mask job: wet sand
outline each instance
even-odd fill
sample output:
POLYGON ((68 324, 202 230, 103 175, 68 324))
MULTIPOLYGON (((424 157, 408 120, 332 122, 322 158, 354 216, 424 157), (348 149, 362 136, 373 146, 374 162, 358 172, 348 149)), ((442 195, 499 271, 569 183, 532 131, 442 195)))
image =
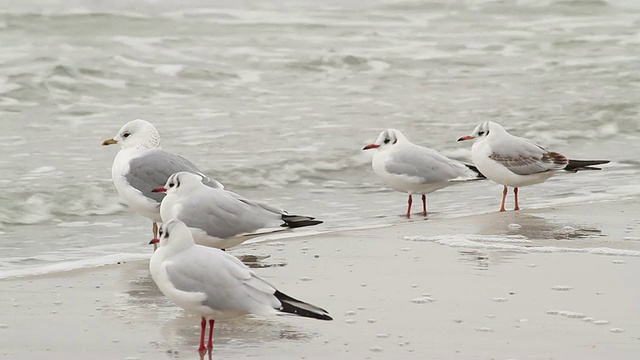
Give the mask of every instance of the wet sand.
MULTIPOLYGON (((333 323, 293 317, 254 318, 248 317, 217 323, 213 359, 568 359, 636 359, 640 354, 640 225, 638 200, 626 201, 595 203, 539 210, 485 214, 453 219, 440 219, 435 212, 427 222, 419 217, 404 221, 399 215, 396 226, 341 232, 255 244, 234 249, 233 254, 271 255, 254 271, 287 294, 326 308, 334 318, 333 323)), ((148 274, 147 261, 132 262, 48 275, 0 280, 0 359, 198 359, 198 318, 184 313, 162 296, 148 274)))

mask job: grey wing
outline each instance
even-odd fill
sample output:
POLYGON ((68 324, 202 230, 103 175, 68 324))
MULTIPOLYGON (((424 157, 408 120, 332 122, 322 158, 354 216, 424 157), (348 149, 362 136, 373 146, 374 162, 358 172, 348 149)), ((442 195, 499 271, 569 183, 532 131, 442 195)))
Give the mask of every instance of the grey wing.
POLYGON ((202 229, 210 236, 221 238, 229 238, 240 234, 253 232, 266 227, 277 226, 281 223, 282 213, 271 211, 234 193, 220 189, 201 188, 182 201, 178 218, 184 222, 188 227, 202 229))
POLYGON ((203 176, 203 183, 211 187, 218 188, 222 188, 221 184, 214 180, 210 179, 205 175, 190 161, 180 156, 168 153, 160 149, 150 151, 139 157, 130 160, 129 165, 129 171, 125 177, 128 183, 133 187, 141 192, 145 196, 158 202, 161 202, 165 195, 164 193, 155 193, 151 192, 154 188, 165 185, 168 178, 174 173, 184 171, 191 172, 203 176))
POLYGON ((206 297, 202 303, 214 309, 225 311, 234 311, 259 313, 267 307, 273 309, 280 307, 280 303, 274 295, 276 289, 256 276, 252 271, 236 258, 219 250, 199 246, 195 246, 177 255, 166 267, 166 271, 173 286, 179 290, 194 293, 204 293, 206 297))
POLYGON ((557 152, 549 151, 538 145, 525 139, 517 137, 513 137, 505 141, 498 142, 491 145, 492 154, 488 157, 504 166, 510 171, 519 175, 530 175, 555 170, 563 169, 568 163, 568 159, 563 155, 557 152))
POLYGON ((197 166, 187 159, 179 155, 175 155, 184 161, 187 167, 189 167, 193 170, 179 170, 182 171, 187 171, 198 174, 203 177, 202 183, 211 188, 223 189, 224 185, 216 180, 209 177, 201 172, 197 167, 197 166))
POLYGON ((457 161, 448 158, 442 155, 438 151, 418 146, 417 146, 393 153, 390 159, 385 166, 386 171, 393 174, 410 176, 419 178, 421 183, 425 184, 440 183, 449 181, 469 173, 465 165, 457 161))
POLYGON ((227 195, 228 194, 234 197, 239 201, 243 202, 251 206, 257 206, 269 212, 282 215, 283 214, 287 214, 287 211, 279 209, 267 204, 258 201, 250 200, 249 200, 245 198, 240 195, 230 191, 227 191, 227 195))

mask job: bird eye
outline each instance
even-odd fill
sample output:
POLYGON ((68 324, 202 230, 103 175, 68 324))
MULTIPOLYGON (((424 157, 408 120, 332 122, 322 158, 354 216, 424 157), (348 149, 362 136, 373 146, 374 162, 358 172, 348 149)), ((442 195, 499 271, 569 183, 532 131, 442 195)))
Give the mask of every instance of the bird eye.
POLYGON ((391 140, 388 138, 387 137, 384 141, 385 144, 388 144, 391 140))
POLYGON ((163 231, 160 229, 158 233, 161 238, 163 234, 163 231))
POLYGON ((169 187, 173 187, 174 185, 173 181, 172 183, 171 181, 169 184, 169 187))
POLYGON ((480 136, 484 135, 486 133, 483 131, 481 131, 477 134, 480 136))
POLYGON ((122 134, 123 138, 126 138, 130 136, 130 133, 128 132, 126 132, 122 134))

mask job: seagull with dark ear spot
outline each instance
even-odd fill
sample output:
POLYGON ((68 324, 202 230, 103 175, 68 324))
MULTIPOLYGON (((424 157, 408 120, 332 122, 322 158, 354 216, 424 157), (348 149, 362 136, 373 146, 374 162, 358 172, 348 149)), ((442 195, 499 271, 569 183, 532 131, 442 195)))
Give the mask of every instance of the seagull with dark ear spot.
POLYGON ((446 157, 435 150, 411 143, 399 130, 393 129, 383 130, 375 142, 365 146, 363 150, 375 150, 372 160, 372 166, 374 171, 383 181, 386 185, 397 191, 408 193, 407 219, 411 216, 412 195, 421 195, 423 207, 422 215, 427 217, 427 202, 426 195, 439 189, 462 182, 484 179, 481 173, 472 165, 468 165, 446 157))
POLYGON ((213 330, 215 321, 228 319, 247 314, 253 314, 261 316, 282 315, 298 316, 322 320, 333 320, 327 311, 314 305, 296 299, 281 292, 261 278, 234 256, 215 248, 206 247, 195 244, 190 231, 184 223, 174 218, 162 224, 159 230, 159 249, 152 255, 149 265, 151 275, 161 292, 186 311, 201 316, 201 330, 199 351, 203 352, 213 347, 213 330), (209 334, 206 347, 205 338, 207 319, 209 326, 209 334))
POLYGON ((269 233, 322 224, 323 222, 312 217, 299 215, 292 215, 282 210, 263 203, 247 199, 233 192, 224 189, 207 187, 203 182, 203 178, 199 175, 187 172, 180 172, 170 176, 164 186, 157 187, 152 191, 168 195, 163 199, 160 209, 161 216, 163 221, 178 219, 184 222, 189 228, 196 243, 202 245, 225 249, 235 246, 249 239, 269 233))
POLYGON ((475 140, 471 150, 472 159, 474 164, 487 178, 496 183, 503 185, 503 191, 500 212, 505 211, 505 202, 508 191, 508 186, 513 187, 514 197, 514 210, 519 210, 518 187, 542 183, 560 171, 576 172, 582 170, 601 170, 593 166, 609 163, 609 160, 571 160, 564 155, 554 151, 550 151, 526 139, 509 134, 501 125, 493 122, 484 122, 476 127, 470 135, 460 137, 458 141, 475 140))

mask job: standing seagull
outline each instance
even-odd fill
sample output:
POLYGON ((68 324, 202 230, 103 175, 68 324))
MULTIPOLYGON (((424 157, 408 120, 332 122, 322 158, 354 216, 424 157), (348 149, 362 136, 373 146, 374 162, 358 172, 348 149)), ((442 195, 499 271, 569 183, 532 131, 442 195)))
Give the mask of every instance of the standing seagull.
POLYGON ((155 239, 157 235, 157 223, 161 222, 160 209, 160 204, 165 194, 151 192, 157 187, 165 184, 170 175, 176 172, 183 171, 192 172, 202 176, 206 185, 215 188, 223 188, 222 184, 206 176, 191 162, 183 157, 166 152, 160 146, 160 137, 154 126, 146 121, 138 119, 129 122, 122 127, 114 138, 106 140, 101 145, 121 144, 121 148, 114 160, 112 167, 112 178, 118 192, 135 212, 150 219, 153 223, 152 231, 155 239))
POLYGON ((210 329, 207 348, 212 349, 214 320, 222 320, 246 314, 254 314, 264 316, 280 313, 286 313, 323 320, 333 320, 325 310, 310 304, 302 302, 284 294, 262 279, 235 257, 217 249, 196 245, 186 225, 179 220, 174 219, 161 224, 159 231, 159 239, 153 239, 151 243, 160 243, 158 250, 152 255, 149 266, 152 278, 162 292, 172 301, 187 311, 201 316, 201 331, 199 351, 205 351, 204 337, 208 318, 210 329))
POLYGON ((509 186, 514 187, 514 210, 519 210, 518 197, 518 188, 543 182, 561 170, 576 172, 580 170, 601 170, 591 166, 609 163, 609 160, 572 160, 557 152, 550 151, 526 139, 509 134, 501 125, 493 122, 484 122, 476 127, 470 135, 460 137, 458 141, 476 139, 471 151, 473 163, 489 179, 504 186, 500 212, 505 211, 505 201, 509 186))
POLYGON ((202 245, 225 249, 237 245, 250 238, 270 232, 281 231, 286 229, 316 225, 323 222, 312 217, 293 215, 289 215, 284 211, 265 204, 246 199, 235 193, 219 188, 212 188, 202 184, 202 176, 187 172, 180 172, 170 176, 165 185, 152 190, 156 192, 166 192, 167 196, 163 200, 160 209, 161 217, 163 221, 178 219, 184 222, 189 228, 196 243, 202 245))
POLYGON ((388 186, 397 191, 408 193, 408 205, 406 215, 409 219, 412 203, 412 194, 422 194, 423 216, 427 216, 426 194, 434 191, 460 182, 483 179, 484 177, 474 166, 465 164, 446 157, 435 150, 413 144, 399 131, 395 129, 388 129, 381 132, 375 143, 367 145, 362 150, 377 149, 372 160, 372 166, 374 171, 388 186))

